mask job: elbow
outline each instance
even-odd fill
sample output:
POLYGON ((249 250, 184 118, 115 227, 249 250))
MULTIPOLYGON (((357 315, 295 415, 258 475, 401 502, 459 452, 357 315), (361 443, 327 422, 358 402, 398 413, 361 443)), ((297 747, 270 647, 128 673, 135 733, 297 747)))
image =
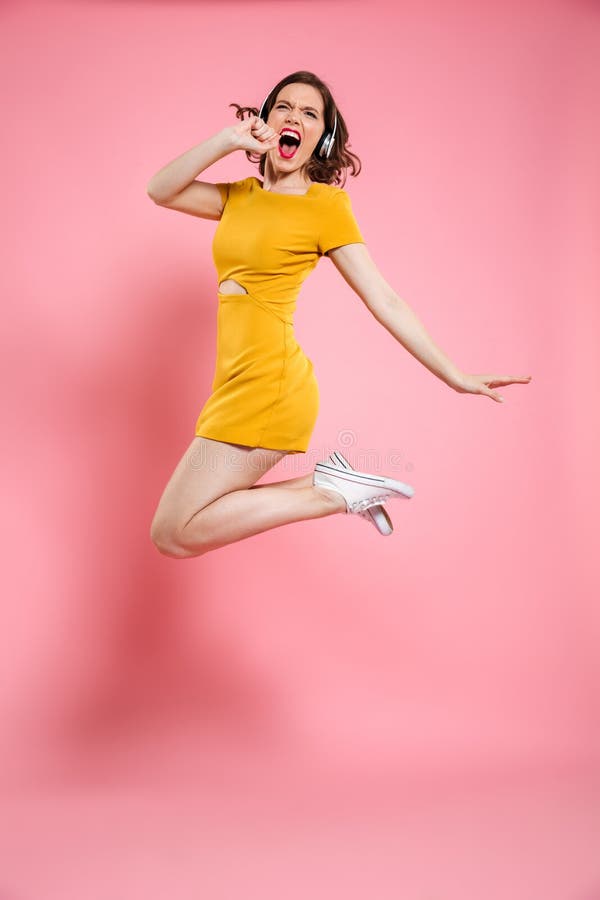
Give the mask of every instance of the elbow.
POLYGON ((382 322, 388 319, 398 307, 400 299, 394 292, 385 290, 379 292, 375 295, 363 299, 368 308, 371 313, 378 321, 382 322))

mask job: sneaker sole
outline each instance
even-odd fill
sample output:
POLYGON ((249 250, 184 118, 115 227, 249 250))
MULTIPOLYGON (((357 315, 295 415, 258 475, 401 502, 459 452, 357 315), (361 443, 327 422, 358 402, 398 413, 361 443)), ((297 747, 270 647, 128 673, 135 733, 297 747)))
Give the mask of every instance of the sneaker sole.
POLYGON ((376 505, 378 506, 369 507, 365 512, 373 521, 380 534, 387 536, 393 533, 393 525, 387 512, 382 505, 376 505))

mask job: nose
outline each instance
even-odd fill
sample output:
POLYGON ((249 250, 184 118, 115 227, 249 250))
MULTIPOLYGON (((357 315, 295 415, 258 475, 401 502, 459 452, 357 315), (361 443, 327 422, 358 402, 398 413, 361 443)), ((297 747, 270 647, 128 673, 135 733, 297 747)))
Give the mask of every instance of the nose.
POLYGON ((286 121, 293 121, 298 122, 298 114, 295 110, 289 109, 286 115, 286 121))

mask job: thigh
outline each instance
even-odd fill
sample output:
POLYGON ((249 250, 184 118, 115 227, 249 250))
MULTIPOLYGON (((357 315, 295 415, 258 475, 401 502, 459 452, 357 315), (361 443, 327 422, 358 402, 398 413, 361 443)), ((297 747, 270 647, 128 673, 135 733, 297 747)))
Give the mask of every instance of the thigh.
POLYGON ((232 491, 249 488, 269 469, 285 456, 287 451, 248 447, 196 436, 189 445, 176 467, 161 496, 154 518, 153 525, 172 533, 180 531, 198 511, 223 495, 232 491))

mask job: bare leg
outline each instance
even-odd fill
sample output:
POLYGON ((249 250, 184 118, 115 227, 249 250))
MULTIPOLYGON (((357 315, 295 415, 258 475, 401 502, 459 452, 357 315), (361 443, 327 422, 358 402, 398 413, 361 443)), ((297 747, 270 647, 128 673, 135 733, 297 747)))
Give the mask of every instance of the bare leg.
POLYGON ((284 481, 276 484, 256 485, 248 489, 229 492, 197 512, 185 526, 180 534, 178 542, 181 547, 180 557, 196 556, 279 526, 299 521, 326 516, 338 512, 346 512, 346 505, 342 495, 311 485, 286 487, 284 481))
POLYGON ((309 472, 309 474, 286 480, 279 481, 268 484, 260 484, 251 486, 251 490, 255 490, 273 486, 284 486, 287 488, 301 488, 310 487, 312 484, 313 474, 309 472))
POLYGON ((177 465, 160 499, 151 527, 151 539, 162 554, 176 558, 196 556, 225 545, 284 524, 346 511, 345 501, 339 494, 312 485, 312 473, 272 484, 255 484, 261 475, 285 456, 285 452, 231 444, 195 436, 177 465))

